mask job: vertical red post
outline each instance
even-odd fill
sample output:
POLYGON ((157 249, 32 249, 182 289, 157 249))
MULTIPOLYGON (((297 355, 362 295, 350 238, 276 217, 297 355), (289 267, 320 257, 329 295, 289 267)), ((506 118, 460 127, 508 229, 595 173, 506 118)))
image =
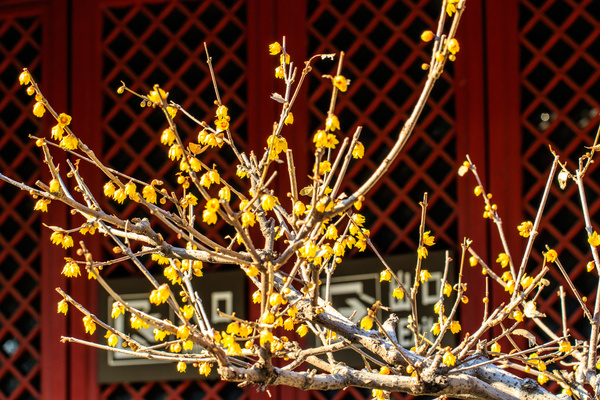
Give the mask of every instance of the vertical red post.
MULTIPOLYGON (((61 297, 54 289, 59 286, 65 288, 67 281, 60 272, 64 262, 65 250, 49 242, 50 230, 42 228, 40 245, 41 249, 41 355, 41 391, 43 398, 51 400, 62 400, 68 398, 67 380, 68 376, 68 345, 60 344, 60 337, 67 334, 67 317, 57 313, 57 304, 61 297)), ((58 112, 67 111, 68 101, 67 87, 68 37, 67 0, 51 0, 42 7, 42 70, 43 92, 58 112)), ((67 227, 68 213, 67 208, 58 202, 53 202, 51 212, 43 214, 42 220, 44 224, 67 227)), ((54 124, 51 117, 45 116, 43 134, 48 136, 50 129, 54 124)), ((62 171, 66 171, 62 152, 54 152, 54 163, 61 163, 62 171)), ((42 178, 46 183, 52 178, 48 169, 41 165, 42 171, 42 178)))
MULTIPOLYGON (((461 49, 456 62, 456 108, 457 154, 458 160, 466 160, 467 154, 478 168, 478 172, 485 177, 487 165, 485 99, 484 62, 482 55, 484 49, 483 36, 483 11, 481 2, 469 3, 462 20, 458 35, 461 49)), ((482 215, 484 207, 482 199, 475 196, 473 190, 476 185, 474 177, 470 173, 458 179, 458 239, 469 238, 473 240, 472 247, 482 257, 487 259, 489 254, 488 229, 482 215)), ((473 332, 478 328, 484 313, 484 305, 481 300, 485 295, 484 279, 479 266, 471 267, 467 261, 464 266, 463 275, 468 287, 467 297, 474 300, 463 306, 463 315, 471 315, 475 318, 463 318, 461 322, 465 332, 473 332)))

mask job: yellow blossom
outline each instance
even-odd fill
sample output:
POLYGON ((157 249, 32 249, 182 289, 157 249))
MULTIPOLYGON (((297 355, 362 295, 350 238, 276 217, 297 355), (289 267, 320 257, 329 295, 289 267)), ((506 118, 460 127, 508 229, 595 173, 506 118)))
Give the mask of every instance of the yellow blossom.
POLYGON ((193 194, 192 193, 188 193, 182 200, 181 202, 181 206, 184 208, 185 208, 189 205, 196 206, 198 202, 198 201, 197 197, 193 194))
POLYGON ((496 342, 492 344, 490 349, 492 352, 499 353, 501 352, 501 345, 496 342))
POLYGON ((153 331, 154 337, 156 342, 163 341, 168 334, 168 332, 160 330, 156 328, 153 331))
POLYGON ((478 263, 478 261, 476 257, 472 256, 471 258, 470 256, 469 263, 471 267, 473 267, 477 265, 478 263))
POLYGON ((205 362, 203 362, 199 367, 199 374, 202 375, 207 376, 210 374, 211 370, 211 366, 209 363, 205 362))
POLYGON ((72 119, 72 117, 65 113, 60 113, 57 119, 58 124, 62 127, 69 125, 72 119))
POLYGON ((554 262, 557 258, 557 253, 554 249, 550 249, 549 251, 544 254, 547 262, 554 262))
POLYGON ((112 347, 116 347, 116 346, 118 342, 118 336, 115 334, 108 334, 108 331, 107 333, 108 335, 107 340, 109 346, 112 347))
POLYGON ((86 315, 83 319, 84 326, 85 328, 85 332, 90 334, 91 335, 95 332, 96 328, 96 325, 92 317, 88 315, 86 315))
POLYGON ((477 196, 481 195, 482 191, 483 191, 482 187, 478 185, 474 189, 474 194, 477 196))
POLYGON ((184 373, 186 370, 187 364, 185 362, 181 361, 177 363, 177 371, 181 373, 184 373))
POLYGON ((448 351, 446 351, 443 357, 443 364, 450 367, 455 365, 456 360, 456 356, 450 352, 448 351))
POLYGON ((441 331, 441 327, 440 323, 437 323, 433 324, 430 330, 433 334, 433 335, 437 336, 439 335, 441 331))
POLYGON ((225 119, 228 117, 228 109, 225 105, 221 105, 217 108, 216 113, 216 118, 220 120, 225 119))
POLYGON ((450 324, 450 329, 453 334, 455 334, 461 331, 461 326, 459 322, 460 321, 452 321, 450 324))
POLYGON ((62 247, 65 249, 67 249, 74 246, 74 242, 72 237, 69 235, 64 235, 62 239, 62 247))
POLYGON ((179 160, 182 157, 183 153, 183 149, 180 145, 176 144, 173 144, 169 149, 168 153, 168 157, 173 161, 179 160))
POLYGON ((305 324, 303 324, 296 329, 296 333, 301 337, 303 337, 307 334, 309 329, 307 325, 305 324))
POLYGON ((284 121, 285 126, 286 125, 290 125, 293 124, 294 120, 294 117, 292 112, 289 112, 284 121))
POLYGON ((310 240, 301 248, 301 251, 302 257, 313 258, 316 256, 317 249, 318 249, 314 241, 310 240))
POLYGON ((79 266, 76 262, 72 261, 68 261, 64 266, 62 272, 62 274, 69 278, 74 277, 80 276, 81 275, 79 266))
POLYGON ((42 101, 37 101, 34 105, 33 109, 33 113, 36 117, 40 118, 43 117, 44 114, 46 110, 42 101))
POLYGON ((230 201, 231 197, 231 191, 228 186, 224 186, 219 190, 218 195, 218 197, 228 202, 230 201))
POLYGON ((135 197, 137 190, 136 184, 131 181, 127 183, 125 187, 125 194, 131 198, 135 197))
POLYGON ((51 130, 51 138, 56 140, 59 141, 63 138, 64 130, 64 128, 60 125, 56 124, 58 125, 53 126, 51 130))
POLYGON ((521 286, 525 289, 532 285, 534 278, 525 274, 524 274, 521 281, 521 286))
POLYGON ((559 345, 559 351, 564 353, 568 353, 570 352, 572 348, 570 342, 565 340, 563 341, 561 341, 559 345))
POLYGON ((399 287, 393 290, 393 297, 400 300, 403 299, 404 295, 404 291, 399 287))
POLYGON ((176 138, 175 135, 174 131, 170 128, 166 128, 162 133, 161 138, 161 143, 168 146, 172 146, 172 145, 176 138))
POLYGON ((49 184, 49 191, 54 193, 60 191, 60 182, 56 179, 52 179, 49 184))
POLYGON ((548 375, 545 371, 544 373, 539 374, 537 378, 539 384, 544 384, 549 380, 548 375))
POLYGON ((177 328, 176 335, 178 339, 182 339, 185 340, 189 337, 190 333, 190 330, 188 326, 186 325, 182 325, 177 328))
POLYGON ((267 343, 269 343, 273 341, 274 339, 272 332, 266 329, 260 333, 260 337, 259 341, 261 346, 263 346, 267 343))
POLYGON ((304 214, 306 210, 306 206, 300 201, 296 201, 294 205, 294 213, 296 216, 300 216, 304 214))
POLYGON ((39 199, 36 203, 34 207, 34 210, 37 210, 43 212, 48 212, 48 203, 49 205, 51 201, 47 199, 39 199))
POLYGON ((246 274, 250 277, 254 277, 258 276, 259 272, 258 268, 256 266, 252 265, 253 266, 248 266, 245 270, 246 274))
POLYGON ((363 158, 365 149, 364 150, 364 145, 359 141, 357 141, 352 151, 352 154, 353 158, 358 159, 359 159, 363 158))
POLYGON ((500 263, 502 268, 504 268, 509 265, 510 260, 509 256, 505 253, 500 253, 496 261, 498 263, 500 263))
POLYGON ((505 291, 507 291, 512 295, 515 289, 515 287, 516 285, 514 280, 509 280, 507 283, 506 287, 505 285, 505 291))
POLYGON ((68 309, 68 304, 66 300, 64 299, 60 301, 59 300, 57 307, 57 313, 62 313, 65 315, 67 315, 68 309))
POLYGON ((421 38, 424 42, 428 42, 434 39, 436 35, 430 30, 426 30, 421 34, 421 38))
POLYGON ((280 64, 275 70, 275 77, 278 79, 284 79, 285 75, 285 73, 283 68, 280 64))
POLYGON ((420 271, 420 274, 419 278, 422 284, 428 281, 428 279, 432 277, 428 270, 424 269, 420 271))
POLYGON ((149 299, 152 304, 159 305, 165 302, 166 302, 169 297, 170 293, 168 284, 161 284, 158 289, 152 290, 149 299))
POLYGON ((146 185, 142 190, 142 194, 145 200, 150 203, 156 204, 157 198, 156 190, 155 190, 154 186, 150 185, 146 185))
POLYGON ((78 139, 72 135, 68 134, 68 135, 64 136, 60 142, 59 146, 68 150, 73 150, 77 149, 78 145, 78 139))
POLYGON ((139 317, 137 316, 138 315, 132 314, 130 318, 130 323, 132 328, 134 329, 138 329, 142 328, 145 329, 149 328, 149 325, 139 317))
POLYGON ((594 270, 595 268, 595 262, 593 261, 591 261, 587 263, 586 268, 587 272, 590 272, 594 270))
POLYGON ((588 237, 588 243, 593 246, 596 247, 600 245, 600 237, 596 231, 595 231, 590 235, 588 237))
POLYGON ((336 75, 332 80, 333 85, 337 88, 342 92, 346 92, 350 81, 345 78, 345 77, 341 75, 336 75))
POLYGON ((360 323, 360 325, 361 329, 366 330, 371 330, 373 326, 373 320, 370 316, 367 316, 363 317, 360 323))
POLYGON ((19 77, 19 81, 20 85, 29 85, 31 80, 31 76, 28 70, 23 70, 19 77))
POLYGON ((327 117, 325 126, 327 131, 333 132, 340 129, 340 125, 338 117, 335 115, 331 114, 331 115, 327 117))
POLYGON ((448 43, 448 49, 450 53, 455 54, 458 52, 459 52, 460 48, 458 40, 456 38, 452 38, 448 43))
POLYGON ((331 164, 329 161, 325 160, 321 162, 320 161, 318 171, 319 175, 323 175, 327 173, 331 170, 331 164))
POLYGON ((285 330, 292 331, 294 328, 294 318, 290 317, 284 321, 284 325, 283 325, 285 330))
POLYGON ((516 321, 521 322, 523 322, 523 313, 519 310, 514 310, 513 313, 513 317, 516 321))
POLYGON ((249 211, 245 211, 242 215, 241 219, 243 228, 244 227, 253 227, 256 221, 256 217, 255 214, 249 211))
POLYGON ((442 302, 440 301, 439 301, 434 304, 434 310, 435 314, 439 314, 442 313, 442 315, 445 311, 445 308, 442 302))
POLYGON ((271 306, 275 306, 279 305, 283 303, 283 298, 280 293, 272 293, 270 297, 269 298, 269 303, 271 306))
POLYGON ((262 317, 262 322, 266 324, 271 324, 275 321, 275 317, 273 313, 269 312, 266 312, 262 317))
POLYGON ((286 63, 284 64, 289 64, 291 59, 289 54, 282 54, 280 56, 280 62, 281 64, 286 63))
POLYGON ((113 302, 111 312, 111 318, 114 319, 115 319, 120 315, 125 313, 125 309, 124 305, 119 302, 113 302))
POLYGON ((219 132, 227 130, 229 127, 229 121, 226 119, 218 119, 215 121, 215 125, 217 132, 219 132))
POLYGON ((175 353, 179 353, 182 351, 182 347, 180 343, 178 342, 174 343, 172 343, 169 347, 170 352, 175 353))
POLYGON ((63 233, 56 231, 54 231, 51 235, 50 239, 53 244, 57 245, 62 244, 63 238, 63 233))
POLYGON ((165 102, 169 94, 162 89, 157 87, 155 89, 150 92, 147 96, 152 102, 160 105, 164 99, 165 102))
POLYGON ((456 4, 459 1, 455 0, 449 0, 446 6, 446 11, 448 15, 448 16, 452 17, 453 14, 457 11, 456 4))
POLYGON ((380 273, 380 282, 384 281, 388 281, 388 283, 391 279, 391 275, 390 271, 386 269, 380 273))
POLYGON ((435 237, 433 236, 429 236, 430 232, 431 231, 425 231, 423 235, 423 244, 427 246, 433 246, 435 243, 435 237))
POLYGON ((109 197, 113 197, 114 194, 116 189, 114 184, 112 182, 108 182, 104 185, 103 189, 105 196, 109 197))
POLYGON ((328 239, 336 240, 338 237, 338 231, 335 225, 330 225, 327 229, 325 234, 325 238, 328 239))
POLYGON ((445 282, 443 290, 443 294, 447 296, 450 296, 452 292, 452 286, 447 282, 445 282))
POLYGON ((256 290, 252 295, 252 299, 254 304, 257 304, 261 302, 261 294, 259 290, 256 290))
POLYGON ((271 55, 275 55, 279 54, 282 50, 282 46, 277 42, 275 42, 270 44, 269 45, 269 54, 271 55))
POLYGON ((425 259, 428 255, 428 251, 426 247, 424 246, 420 246, 417 250, 418 258, 421 259, 425 259))
POLYGON ((276 204, 276 200, 274 196, 269 194, 266 194, 261 196, 261 205, 264 211, 269 211, 273 209, 274 208, 276 204))
POLYGON ((530 221, 523 221, 518 227, 519 235, 520 235, 525 238, 529 237, 533 228, 533 223, 530 221))

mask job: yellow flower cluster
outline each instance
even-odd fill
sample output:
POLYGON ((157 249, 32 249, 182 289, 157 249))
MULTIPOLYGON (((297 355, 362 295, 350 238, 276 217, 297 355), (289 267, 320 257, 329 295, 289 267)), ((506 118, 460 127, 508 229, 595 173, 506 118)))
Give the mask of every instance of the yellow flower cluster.
POLYGON ((434 236, 430 236, 430 231, 427 231, 423 233, 422 241, 422 245, 417 249, 417 252, 419 259, 425 259, 428 255, 428 250, 426 246, 433 246, 435 243, 435 238, 434 236))
POLYGON ((267 138, 267 143, 269 150, 270 148, 269 155, 269 160, 275 160, 279 159, 279 155, 283 152, 287 151, 288 147, 288 144, 286 139, 280 136, 277 136, 273 134, 267 138))

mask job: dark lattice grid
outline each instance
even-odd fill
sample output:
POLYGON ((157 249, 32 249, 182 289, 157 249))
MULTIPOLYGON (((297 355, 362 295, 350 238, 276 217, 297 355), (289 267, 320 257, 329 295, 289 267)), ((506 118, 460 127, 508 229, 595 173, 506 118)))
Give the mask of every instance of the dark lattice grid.
MULTIPOLYGON (((520 1, 521 103, 523 181, 523 203, 526 218, 533 221, 553 158, 548 149, 548 145, 556 150, 572 169, 577 166, 577 159, 588 150, 583 147, 592 145, 598 124, 597 114, 600 109, 600 31, 596 28, 600 22, 600 5, 593 1, 524 1, 520 1)), ((556 249, 562 262, 581 294, 594 301, 596 276, 586 272, 585 266, 591 258, 577 187, 572 183, 562 192, 555 183, 550 196, 541 230, 530 265, 534 267, 540 265, 546 244, 556 249)), ((598 229, 600 202, 599 169, 594 166, 586 178, 588 203, 595 229, 598 229)), ((581 340, 589 334, 588 324, 572 296, 567 303, 571 334, 581 340)), ((545 299, 539 301, 539 308, 549 316, 548 320, 560 321, 560 303, 555 293, 558 287, 554 284, 548 290, 545 299)), ((552 268, 553 281, 567 287, 565 280, 556 269, 552 268)))
MULTIPOLYGON (((344 189, 350 191, 357 188, 368 179, 392 146, 415 103, 426 74, 421 68, 422 63, 430 58, 429 48, 420 41, 420 34, 427 29, 434 29, 439 11, 439 2, 420 2, 418 7, 411 1, 392 1, 358 2, 310 0, 309 5, 309 54, 345 51, 343 74, 352 81, 348 91, 340 94, 335 112, 339 117, 343 132, 342 136, 351 135, 359 125, 364 127, 360 138, 366 147, 365 158, 352 164, 348 174, 350 181, 344 189)), ((413 135, 399 159, 390 167, 390 172, 372 191, 362 210, 368 221, 374 243, 385 253, 403 253, 416 250, 421 210, 419 205, 424 193, 428 191, 430 205, 427 226, 445 247, 453 247, 456 242, 456 176, 453 81, 450 74, 445 73, 440 80, 413 135)), ((323 128, 330 97, 331 83, 321 78, 321 74, 335 74, 336 66, 322 62, 317 64, 310 85, 311 129, 323 128)))
MULTIPOLYGON (((40 394, 40 368, 38 363, 40 356, 40 249, 35 244, 42 240, 40 233, 41 224, 39 214, 33 211, 34 202, 26 193, 0 182, 0 276, 0 399, 25 399, 38 398, 40 394)), ((40 155, 33 142, 28 138, 28 134, 37 134, 41 123, 32 113, 33 99, 27 96, 17 79, 23 67, 28 66, 36 76, 40 75, 41 24, 39 18, 4 18, 0 18, 0 92, 4 94, 0 99, 0 131, 4 133, 0 138, 0 170, 9 172, 13 179, 32 185, 39 179, 40 155)))
MULTIPOLYGON (((218 1, 184 1, 117 7, 104 7, 102 11, 103 31, 102 40, 103 62, 103 158, 112 166, 134 177, 148 181, 156 177, 162 178, 170 192, 175 186, 176 174, 179 170, 179 163, 172 163, 167 156, 168 148, 160 143, 160 133, 168 126, 160 109, 141 109, 139 98, 129 95, 119 96, 116 91, 122 81, 137 92, 148 93, 155 83, 170 93, 168 98, 180 104, 198 119, 213 125, 215 109, 215 94, 207 65, 203 42, 207 43, 214 65, 222 101, 229 109, 233 137, 239 149, 245 148, 247 135, 245 106, 246 100, 246 34, 245 29, 246 5, 244 0, 226 2, 218 1)), ((233 152, 224 147, 220 150, 210 149, 199 157, 209 167, 215 164, 225 180, 239 184, 235 174, 233 152)), ((175 120, 184 142, 196 141, 200 128, 180 113, 175 120)), ((122 206, 110 201, 109 207, 124 217, 145 216, 143 209, 129 202, 122 206)), ((232 233, 229 227, 220 221, 208 231, 211 239, 223 242, 223 237, 232 233)), ((198 224, 206 226, 198 217, 198 224)))
MULTIPOLYGON (((112 166, 139 179, 149 180, 158 176, 169 190, 175 188, 179 163, 172 163, 167 156, 168 148, 160 143, 160 134, 168 126, 160 110, 141 109, 137 97, 116 94, 121 80, 137 92, 148 93, 154 83, 169 92, 169 99, 179 103, 195 117, 212 125, 216 108, 214 91, 206 61, 203 43, 207 43, 215 70, 222 100, 229 109, 232 134, 239 149, 244 149, 247 143, 246 112, 246 2, 242 0, 218 1, 165 2, 121 7, 103 7, 102 12, 103 31, 102 38, 103 64, 103 158, 112 166)), ((101 399, 129 399, 206 399, 223 400, 244 399, 246 395, 235 385, 222 382, 189 381, 107 385, 101 386, 101 399)), ((199 157, 208 166, 216 164, 222 178, 232 183, 240 185, 231 167, 236 164, 232 152, 224 148, 220 150, 211 149, 199 157)), ((178 115, 175 120, 184 142, 196 141, 200 128, 182 115, 178 115)), ((144 215, 143 209, 130 203, 120 206, 108 200, 109 207, 124 217, 144 215)), ((220 221, 209 229, 202 229, 214 240, 222 242, 224 236, 232 232, 220 221)), ((112 277, 134 274, 133 266, 119 264, 106 272, 112 277)), ((197 224, 206 226, 199 215, 197 224)), ((173 241, 174 237, 165 236, 173 241)))

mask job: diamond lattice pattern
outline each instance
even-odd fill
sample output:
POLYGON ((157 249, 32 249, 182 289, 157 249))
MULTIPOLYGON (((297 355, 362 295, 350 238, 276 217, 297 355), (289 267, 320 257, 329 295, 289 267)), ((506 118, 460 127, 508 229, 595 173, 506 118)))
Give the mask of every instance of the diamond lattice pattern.
MULTIPOLYGON (((102 9, 103 34, 102 39, 103 63, 103 159, 113 167, 139 179, 148 181, 159 176, 171 192, 175 186, 179 164, 171 162, 167 157, 168 148, 160 143, 160 134, 168 125, 159 109, 142 109, 138 98, 128 95, 120 96, 116 92, 122 81, 139 93, 148 93, 152 84, 158 84, 169 93, 169 99, 179 103, 196 118, 213 124, 215 95, 202 42, 206 42, 212 58, 222 101, 228 107, 231 118, 231 130, 239 149, 243 150, 247 142, 246 119, 246 5, 244 0, 216 1, 199 1, 164 2, 122 7, 107 6, 102 9)), ((106 385, 102 387, 101 399, 169 398, 175 400, 209 398, 219 400, 244 398, 244 392, 233 384, 204 382, 161 382, 157 383, 106 385)), ((233 154, 224 148, 220 151, 208 151, 202 154, 201 161, 210 166, 216 165, 222 177, 229 182, 240 183, 232 172, 233 154)), ((199 127, 179 114, 175 120, 184 143, 197 140, 199 127)), ((105 205, 123 217, 146 216, 143 209, 130 202, 122 206, 108 200, 105 205)), ((211 239, 220 240, 232 232, 220 221, 208 231, 211 239)), ((135 272, 132 265, 119 264, 105 272, 111 277, 124 276, 135 272)), ((177 238, 166 236, 172 243, 177 238)))
MULTIPOLYGON (((121 81, 140 93, 148 93, 154 83, 169 92, 169 99, 179 103, 197 119, 213 124, 215 109, 215 94, 207 65, 203 42, 207 43, 212 58, 222 101, 228 106, 234 140, 241 150, 247 141, 245 104, 246 92, 245 1, 166 2, 124 7, 106 7, 102 9, 103 32, 103 159, 111 166, 146 182, 160 176, 169 192, 174 189, 179 165, 168 160, 166 147, 160 143, 160 134, 168 125, 159 109, 142 109, 138 98, 127 94, 123 96, 116 93, 121 81)), ((221 151, 207 151, 200 159, 208 166, 216 165, 224 179, 230 182, 237 180, 230 167, 234 164, 233 153, 224 147, 221 151)), ((181 114, 175 120, 184 143, 197 140, 199 127, 181 114)), ((141 208, 129 202, 122 206, 108 200, 108 207, 124 217, 147 216, 141 208)), ((210 239, 222 241, 224 236, 231 234, 230 228, 220 221, 210 229, 210 239)), ((118 265, 120 271, 131 266, 118 265)))
MULTIPOLYGON (((41 222, 39 215, 33 211, 34 202, 26 193, 0 182, 0 399, 34 399, 40 396, 40 286, 40 251, 39 247, 41 222)), ((38 149, 28 135, 37 133, 41 126, 39 120, 32 115, 33 101, 19 84, 17 79, 23 66, 27 66, 36 76, 40 76, 41 23, 39 17, 13 18, 2 16, 0 20, 0 92, 4 94, 0 99, 0 156, 0 170, 8 172, 12 178, 32 186, 39 177, 39 171, 42 166, 38 149)))
MULTIPOLYGON (((421 64, 429 59, 428 49, 419 40, 422 31, 434 27, 439 5, 436 1, 422 2, 417 8, 412 1, 392 1, 360 2, 311 0, 309 4, 309 54, 338 52, 342 48, 346 53, 342 74, 352 80, 348 90, 339 97, 335 112, 339 117, 344 135, 351 135, 359 125, 363 127, 360 140, 364 143, 366 150, 364 159, 354 163, 348 173, 350 182, 345 189, 349 191, 356 189, 369 178, 392 146, 418 95, 426 74, 421 68, 421 64)), ((438 83, 413 135, 399 159, 392 166, 389 173, 371 192, 367 203, 362 210, 370 225, 373 241, 385 253, 404 253, 417 249, 418 238, 415 234, 420 222, 420 205, 424 192, 428 192, 430 205, 427 226, 446 248, 452 248, 456 242, 456 196, 454 106, 454 89, 451 64, 438 83)), ((323 74, 335 74, 336 66, 317 63, 309 92, 312 129, 322 129, 329 105, 331 83, 321 78, 323 74)))
MULTIPOLYGON (((553 157, 547 148, 551 145, 573 169, 577 164, 577 160, 592 143, 598 124, 597 116, 600 105, 600 34, 597 27, 600 22, 600 3, 592 1, 520 1, 520 34, 521 106, 523 182, 523 203, 526 219, 534 220, 553 157)), ((581 294, 593 302, 596 282, 586 271, 586 265, 591 258, 577 187, 571 183, 563 192, 554 184, 545 213, 545 220, 530 265, 541 265, 546 243, 558 251, 559 257, 581 294)), ((588 204, 594 227, 598 229, 600 202, 599 169, 593 165, 586 179, 588 204)), ((567 302, 570 333, 579 340, 589 335, 589 326, 574 298, 570 297, 567 302)), ((558 287, 554 283, 548 290, 544 300, 540 300, 539 308, 548 315, 547 322, 561 320, 559 299, 555 294, 558 287)), ((566 282, 557 269, 551 268, 552 280, 568 288, 566 282)), ((561 326, 550 326, 558 331, 561 326)))

